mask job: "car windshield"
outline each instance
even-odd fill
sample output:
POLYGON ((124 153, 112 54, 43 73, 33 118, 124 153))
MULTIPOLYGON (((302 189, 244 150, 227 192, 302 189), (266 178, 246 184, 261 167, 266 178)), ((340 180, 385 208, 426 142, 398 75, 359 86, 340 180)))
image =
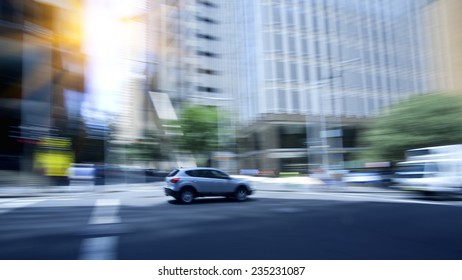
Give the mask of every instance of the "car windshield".
POLYGON ((420 178, 424 177, 425 173, 425 163, 408 163, 404 164, 401 164, 397 169, 396 173, 396 177, 401 178, 420 178))
POLYGON ((437 171, 437 165, 434 163, 409 163, 407 164, 403 164, 398 167, 397 172, 402 173, 422 173, 426 171, 427 168, 427 171, 437 171))

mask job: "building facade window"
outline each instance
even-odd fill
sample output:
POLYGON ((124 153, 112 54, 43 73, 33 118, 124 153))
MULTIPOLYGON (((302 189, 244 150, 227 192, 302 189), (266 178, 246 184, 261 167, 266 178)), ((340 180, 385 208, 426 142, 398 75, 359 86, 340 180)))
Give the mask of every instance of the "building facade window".
POLYGON ((264 35, 264 51, 267 52, 271 52, 272 48, 271 47, 272 43, 271 45, 271 38, 272 40, 271 33, 269 32, 265 32, 264 35))
POLYGON ((297 70, 297 64, 295 62, 291 62, 290 65, 290 78, 292 81, 296 81, 298 79, 297 70))
POLYGON ((215 58, 220 56, 218 54, 206 51, 196 50, 196 54, 200 56, 212 57, 215 58))
POLYGON ((309 83, 310 81, 310 69, 309 65, 304 65, 303 68, 303 76, 304 82, 309 83))
POLYGON ((211 24, 218 24, 219 22, 213 19, 207 17, 197 16, 196 15, 196 19, 201 22, 205 22, 211 24))
POLYGON ((273 80, 273 79, 272 62, 270 60, 266 60, 265 63, 265 79, 268 80, 273 80))
POLYGON ((219 6, 217 4, 210 1, 202 0, 198 0, 196 1, 197 3, 210 8, 218 8, 219 6))
POLYGON ((300 101, 299 92, 294 90, 293 92, 292 90, 292 109, 294 113, 299 113, 300 111, 300 101))
POLYGON ((219 40, 219 38, 215 36, 207 34, 196 33, 196 37, 200 39, 212 40, 217 41, 219 40))
POLYGON ((309 54, 308 44, 307 39, 304 38, 301 40, 301 44, 302 52, 301 52, 303 56, 308 56, 309 54))
POLYGON ((284 66, 283 62, 279 61, 277 61, 276 64, 276 77, 278 81, 284 81, 285 77, 284 76, 284 66))
POLYGON ((281 89, 279 89, 277 90, 278 96, 278 111, 281 112, 286 112, 287 110, 287 98, 286 91, 281 89))
POLYGON ((296 49, 295 38, 293 36, 289 36, 288 41, 289 52, 290 54, 294 54, 296 53, 296 49))
POLYGON ((262 9, 263 13, 262 14, 262 20, 264 25, 270 25, 271 23, 271 6, 269 5, 264 5, 262 9))
POLYGON ((273 15, 273 23, 278 26, 281 26, 282 24, 281 14, 281 10, 279 6, 275 5, 272 7, 273 15))
POLYGON ((202 74, 214 75, 218 75, 219 73, 218 71, 214 70, 201 68, 197 68, 197 73, 202 74))
POLYGON ((289 28, 293 28, 294 26, 294 14, 292 8, 288 8, 290 9, 287 9, 287 13, 286 14, 287 18, 286 22, 287 20, 287 25, 289 28))
POLYGON ((274 37, 274 39, 275 51, 278 52, 282 53, 283 51, 283 44, 282 35, 280 34, 276 34, 274 37))
POLYGON ((220 92, 220 89, 211 87, 198 86, 196 87, 197 91, 201 92, 218 93, 220 92))

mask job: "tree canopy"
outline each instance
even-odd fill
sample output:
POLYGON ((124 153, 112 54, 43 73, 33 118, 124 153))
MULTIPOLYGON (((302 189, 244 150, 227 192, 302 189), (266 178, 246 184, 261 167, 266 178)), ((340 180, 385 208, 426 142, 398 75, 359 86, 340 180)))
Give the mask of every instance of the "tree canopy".
POLYGON ((462 98, 456 95, 442 94, 429 94, 425 95, 414 96, 405 101, 393 106, 385 113, 374 119, 360 136, 360 145, 368 149, 360 154, 360 159, 368 161, 384 160, 391 161, 397 161, 402 159, 404 155, 404 151, 408 149, 442 145, 457 144, 462 143, 462 98))
POLYGON ((204 154, 209 152, 216 148, 218 143, 217 113, 217 109, 213 107, 199 106, 189 106, 183 110, 180 116, 179 123, 181 127, 182 135, 179 141, 179 145, 181 149, 189 151, 195 154, 204 154))

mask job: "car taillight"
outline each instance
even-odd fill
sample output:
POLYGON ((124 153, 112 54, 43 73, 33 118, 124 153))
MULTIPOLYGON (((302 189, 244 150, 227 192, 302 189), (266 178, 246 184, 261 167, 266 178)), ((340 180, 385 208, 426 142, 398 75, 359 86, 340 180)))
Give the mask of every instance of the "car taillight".
POLYGON ((172 183, 176 183, 181 180, 180 179, 180 178, 174 178, 169 181, 172 183))

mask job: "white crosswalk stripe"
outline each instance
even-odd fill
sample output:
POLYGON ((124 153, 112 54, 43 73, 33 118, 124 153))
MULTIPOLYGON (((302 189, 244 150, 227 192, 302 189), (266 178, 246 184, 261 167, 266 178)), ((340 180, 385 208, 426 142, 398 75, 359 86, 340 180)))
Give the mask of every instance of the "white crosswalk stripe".
MULTIPOLYGON (((89 260, 105 260, 116 259, 116 249, 119 237, 117 235, 88 238, 83 240, 81 248, 80 259, 89 260)), ((119 199, 98 199, 95 204, 95 207, 89 222, 89 225, 116 224, 121 222, 118 213, 121 203, 119 199)))
POLYGON ((5 202, 5 201, 0 202, 0 214, 3 214, 20 208, 29 206, 45 200, 46 199, 12 199, 5 202))

